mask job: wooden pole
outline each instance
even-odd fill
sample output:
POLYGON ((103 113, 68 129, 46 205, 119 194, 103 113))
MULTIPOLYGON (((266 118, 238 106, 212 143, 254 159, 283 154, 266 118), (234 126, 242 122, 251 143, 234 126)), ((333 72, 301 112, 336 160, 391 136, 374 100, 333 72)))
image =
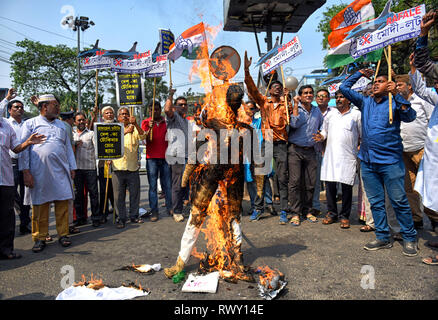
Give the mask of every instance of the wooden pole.
MULTIPOLYGON (((285 99, 284 97, 286 112, 287 123, 289 126, 289 110, 288 106, 287 95, 285 95, 285 99)), ((285 79, 284 74, 283 67, 281 64, 281 70, 283 86, 285 86, 285 79)))
POLYGON ((376 69, 375 76, 374 74, 374 78, 375 80, 377 76, 380 68, 381 60, 381 58, 378 62, 376 69))
MULTIPOLYGON (((155 107, 155 103, 156 87, 156 77, 154 77, 153 95, 152 109, 151 114, 151 121, 153 121, 155 107)), ((150 133, 149 138, 151 142, 153 138, 153 129, 152 127, 150 133)))
MULTIPOLYGON (((391 55, 392 57, 391 50, 391 45, 389 45, 388 48, 388 53, 387 57, 388 61, 388 81, 392 81, 392 68, 391 55)), ((389 123, 391 124, 393 123, 393 119, 392 100, 392 93, 390 93, 388 94, 389 104, 389 123)))
POLYGON ((270 78, 270 80, 268 84, 266 90, 265 95, 266 97, 269 89, 269 87, 273 79, 275 72, 273 73, 272 74, 270 78))
POLYGON ((96 74, 95 78, 96 84, 95 101, 95 110, 97 110, 98 104, 98 77, 99 69, 96 69, 96 74))
POLYGON ((171 61, 170 59, 168 60, 169 64, 169 79, 170 87, 174 86, 173 85, 172 80, 171 65, 171 61))

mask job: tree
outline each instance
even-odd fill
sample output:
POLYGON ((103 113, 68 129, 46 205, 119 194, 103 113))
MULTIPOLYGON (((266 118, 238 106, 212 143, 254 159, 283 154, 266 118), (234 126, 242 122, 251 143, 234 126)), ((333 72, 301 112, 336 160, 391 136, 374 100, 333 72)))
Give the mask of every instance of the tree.
MULTIPOLYGON (((392 45, 392 67, 396 74, 408 73, 410 68, 409 65, 409 55, 413 52, 416 40, 417 39, 412 39, 399 42, 392 45)), ((322 46, 324 50, 328 50, 329 47, 327 38, 331 31, 330 26, 330 20, 340 11, 348 5, 348 3, 336 4, 328 8, 324 11, 322 20, 318 24, 316 31, 322 33, 323 37, 322 42, 322 46)), ((391 9, 392 12, 399 12, 422 4, 426 4, 426 11, 434 8, 436 0, 394 0, 391 9)), ((429 47, 431 50, 432 56, 436 56, 438 53, 438 35, 435 29, 429 36, 429 47)), ((387 1, 388 0, 374 0, 372 1, 376 16, 378 16, 383 9, 387 1)), ((382 56, 381 71, 382 73, 387 71, 386 59, 382 56)), ((338 68, 335 73, 339 73, 341 68, 338 68)))
MULTIPOLYGON (((17 42, 17 46, 24 49, 24 51, 15 52, 10 59, 12 63, 11 68, 12 70, 11 75, 13 79, 13 86, 17 88, 18 93, 27 99, 34 94, 53 93, 60 99, 62 111, 73 110, 77 110, 77 80, 76 49, 61 45, 53 46, 41 44, 40 42, 25 39, 25 40, 17 42)), ((81 71, 81 99, 82 109, 87 112, 93 108, 95 104, 95 71, 81 71)), ((99 82, 98 100, 102 101, 104 92, 109 88, 114 86, 115 81, 112 73, 108 70, 100 70, 98 78, 99 82)))

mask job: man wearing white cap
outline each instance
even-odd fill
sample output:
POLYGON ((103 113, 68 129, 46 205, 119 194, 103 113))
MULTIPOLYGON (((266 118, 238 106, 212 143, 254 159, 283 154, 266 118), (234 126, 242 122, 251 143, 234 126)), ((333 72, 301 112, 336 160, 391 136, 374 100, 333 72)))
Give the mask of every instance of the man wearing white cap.
POLYGON ((56 227, 60 244, 65 247, 72 245, 69 238, 68 211, 68 200, 73 199, 73 191, 72 182, 76 168, 75 157, 64 124, 58 119, 60 108, 58 99, 51 94, 38 97, 38 107, 40 115, 26 121, 23 126, 21 136, 22 142, 32 134, 37 133, 45 135, 47 139, 44 144, 33 146, 19 155, 19 166, 22 171, 27 193, 31 198, 26 197, 26 204, 32 204, 32 237, 35 243, 32 252, 41 252, 45 247, 45 240, 48 233, 48 227, 50 203, 54 202, 55 206, 56 227))

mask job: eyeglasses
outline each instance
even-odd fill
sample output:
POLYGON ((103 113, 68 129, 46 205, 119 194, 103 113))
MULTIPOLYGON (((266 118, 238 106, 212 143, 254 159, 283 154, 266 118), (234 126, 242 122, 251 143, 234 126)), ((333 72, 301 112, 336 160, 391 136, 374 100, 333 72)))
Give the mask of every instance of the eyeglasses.
POLYGON ((178 103, 180 104, 176 104, 176 106, 186 106, 189 104, 185 103, 178 103))
POLYGON ((315 97, 320 98, 328 98, 328 96, 326 95, 318 95, 315 97))

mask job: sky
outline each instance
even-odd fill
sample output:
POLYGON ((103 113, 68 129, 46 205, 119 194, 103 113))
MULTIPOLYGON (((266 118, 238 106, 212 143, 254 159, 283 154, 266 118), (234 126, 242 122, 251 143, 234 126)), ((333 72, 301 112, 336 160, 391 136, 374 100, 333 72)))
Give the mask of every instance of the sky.
MULTIPOLYGON (((134 42, 138 42, 137 48, 138 52, 153 51, 158 41, 158 28, 169 28, 176 37, 185 30, 201 21, 211 26, 219 26, 224 24, 223 0, 162 0, 158 1, 132 0, 117 1, 109 0, 15 0, 13 1, 3 1, 0 16, 0 88, 9 88, 13 85, 10 73, 10 65, 6 61, 17 48, 13 44, 26 38, 48 45, 64 44, 73 47, 77 47, 77 33, 60 25, 63 18, 68 15, 89 17, 95 24, 81 34, 81 48, 92 45, 99 38, 99 47, 106 49, 128 50, 134 42)), ((339 4, 342 0, 327 0, 326 4, 313 13, 302 26, 298 33, 286 33, 283 37, 283 43, 290 41, 297 34, 303 47, 303 54, 284 65, 285 75, 292 75, 299 79, 313 70, 323 67, 323 59, 326 53, 322 48, 322 34, 315 31, 325 9, 334 4, 339 4)), ((244 81, 243 63, 245 49, 249 57, 253 57, 253 65, 258 59, 258 52, 254 33, 246 32, 230 32, 221 30, 214 40, 214 49, 222 45, 232 46, 239 52, 241 59, 241 68, 232 81, 244 81)), ((203 92, 195 76, 190 84, 189 73, 193 61, 181 57, 172 66, 172 81, 179 95, 191 87, 194 92, 203 92)), ((257 33, 262 52, 266 52, 267 47, 265 41, 266 33, 257 33)), ((251 73, 255 81, 257 80, 257 68, 251 67, 251 73)), ((273 33, 273 43, 276 37, 281 33, 273 33)), ((169 75, 163 78, 169 83, 169 75)))

